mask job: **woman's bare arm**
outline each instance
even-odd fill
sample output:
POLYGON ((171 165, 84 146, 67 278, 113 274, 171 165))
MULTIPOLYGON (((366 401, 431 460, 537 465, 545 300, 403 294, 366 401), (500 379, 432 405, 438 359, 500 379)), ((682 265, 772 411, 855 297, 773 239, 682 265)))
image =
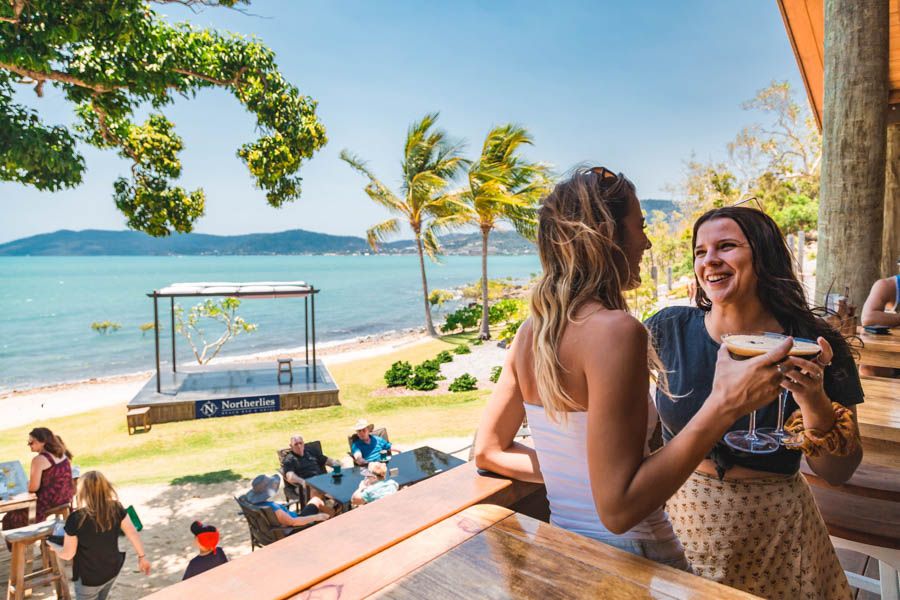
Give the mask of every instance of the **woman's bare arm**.
POLYGON ((28 492, 35 493, 40 489, 42 472, 51 466, 47 458, 42 455, 37 455, 32 459, 30 470, 30 476, 28 486, 28 492))
POLYGON ((521 350, 522 346, 530 341, 530 321, 526 321, 520 328, 511 349, 507 353, 498 383, 482 416, 475 441, 475 462, 478 467, 519 480, 538 483, 542 483, 543 479, 534 449, 514 441, 515 436, 522 424, 525 414, 522 394, 517 378, 515 367, 515 353, 521 350))
POLYGON ((892 278, 875 281, 862 309, 861 316, 861 324, 865 326, 872 325, 882 325, 890 327, 900 326, 900 314, 886 312, 886 307, 892 305, 896 299, 895 283, 892 278))
POLYGON ((659 451, 645 458, 643 454, 646 433, 649 374, 647 366, 647 332, 638 321, 624 313, 592 317, 584 325, 594 329, 593 334, 583 335, 583 368, 588 388, 588 424, 587 461, 594 499, 600 519, 611 532, 618 534, 628 531, 673 495, 735 420, 754 407, 763 405, 776 396, 781 377, 774 364, 786 355, 792 344, 792 339, 766 355, 746 361, 732 361, 724 348, 720 351, 712 392, 701 408, 681 431, 659 451), (610 340, 615 340, 615 352, 610 352, 610 340))
POLYGON ((58 550, 56 545, 49 544, 49 547, 56 552, 59 557, 64 560, 70 560, 76 555, 78 544, 78 537, 65 534, 62 549, 58 550))

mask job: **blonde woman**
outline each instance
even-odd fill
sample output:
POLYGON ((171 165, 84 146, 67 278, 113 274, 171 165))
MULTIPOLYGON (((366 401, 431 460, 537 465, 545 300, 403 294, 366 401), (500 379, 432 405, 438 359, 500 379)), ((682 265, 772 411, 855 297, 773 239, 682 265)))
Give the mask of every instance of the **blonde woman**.
POLYGON ((66 521, 64 543, 61 550, 54 548, 60 557, 67 560, 74 558, 73 575, 77 600, 106 600, 125 561, 125 553, 119 550, 118 537, 124 533, 137 554, 138 567, 145 575, 149 575, 151 567, 145 556, 145 552, 140 538, 125 510, 119 502, 115 491, 107 479, 99 471, 90 471, 80 476, 77 496, 80 508, 71 513, 66 521))
POLYGON ((782 378, 775 364, 787 354, 789 342, 761 357, 743 362, 731 360, 725 352, 718 355, 713 392, 705 405, 669 444, 651 456, 647 443, 658 419, 649 397, 650 365, 647 330, 627 312, 624 292, 640 285, 639 268, 643 252, 650 247, 634 185, 624 176, 600 167, 576 172, 543 200, 539 215, 538 249, 544 272, 533 290, 531 301, 532 316, 521 327, 505 361, 500 380, 482 418, 476 446, 477 466, 521 480, 545 483, 551 511, 551 523, 646 558, 686 570, 690 568, 663 507, 730 425, 738 418, 775 398, 782 378), (535 449, 514 442, 514 436, 527 414, 535 449))

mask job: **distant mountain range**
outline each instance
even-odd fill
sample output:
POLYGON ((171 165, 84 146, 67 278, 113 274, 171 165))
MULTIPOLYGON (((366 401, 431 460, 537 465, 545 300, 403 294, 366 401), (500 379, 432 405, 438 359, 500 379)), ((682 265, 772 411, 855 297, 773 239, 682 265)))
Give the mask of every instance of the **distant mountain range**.
MULTIPOLYGON (((91 256, 114 255, 126 256, 145 255, 271 255, 360 254, 373 252, 363 237, 340 236, 295 229, 276 233, 262 233, 227 236, 194 233, 155 238, 143 233, 133 231, 84 230, 80 231, 64 230, 22 238, 0 245, 0 256, 91 256)), ((513 231, 496 231, 491 234, 489 252, 494 255, 536 254, 535 245, 513 231)), ((481 237, 479 233, 455 233, 441 236, 441 244, 448 255, 481 255, 481 237)), ((411 254, 416 252, 414 240, 400 240, 384 244, 378 252, 384 254, 411 254)), ((642 200, 643 209, 652 216, 652 211, 660 210, 669 215, 676 207, 671 200, 642 200)))
MULTIPOLYGON (((282 232, 224 236, 192 233, 156 238, 134 231, 85 230, 81 231, 63 230, 24 238, 0 245, 0 256, 90 256, 113 255, 127 256, 142 255, 272 255, 356 254, 373 253, 365 239, 353 236, 338 236, 296 229, 282 232)), ((489 253, 508 255, 536 253, 535 245, 511 231, 495 231, 490 238, 489 253)), ((446 253, 452 255, 481 255, 481 239, 479 233, 443 235, 441 241, 446 253)), ((378 252, 384 254, 410 254, 416 252, 414 240, 400 240, 384 244, 378 252)))

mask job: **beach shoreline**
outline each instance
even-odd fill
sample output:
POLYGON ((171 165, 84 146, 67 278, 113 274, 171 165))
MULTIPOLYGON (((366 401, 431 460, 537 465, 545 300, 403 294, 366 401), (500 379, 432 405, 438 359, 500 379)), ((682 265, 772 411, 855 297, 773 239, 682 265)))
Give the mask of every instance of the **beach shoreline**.
MULTIPOLYGON (((0 394, 0 431, 10 429, 48 418, 71 415, 109 406, 128 403, 154 374, 152 369, 124 375, 117 375, 36 387, 22 390, 14 390, 0 394)), ((424 333, 424 328, 416 328, 381 333, 317 346, 317 359, 321 359, 325 364, 336 364, 383 355, 404 348, 427 342, 432 339, 424 333)), ((212 365, 231 364, 254 364, 274 361, 276 356, 303 354, 303 346, 293 349, 279 349, 213 361, 212 365)))

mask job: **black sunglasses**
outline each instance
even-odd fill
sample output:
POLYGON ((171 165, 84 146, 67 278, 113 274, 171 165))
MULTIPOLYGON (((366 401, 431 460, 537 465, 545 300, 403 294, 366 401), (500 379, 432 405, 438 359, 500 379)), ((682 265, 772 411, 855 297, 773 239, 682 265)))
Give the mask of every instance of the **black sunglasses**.
POLYGON ((602 166, 589 168, 588 173, 594 174, 600 177, 599 185, 603 190, 610 188, 619 182, 619 175, 602 166))

